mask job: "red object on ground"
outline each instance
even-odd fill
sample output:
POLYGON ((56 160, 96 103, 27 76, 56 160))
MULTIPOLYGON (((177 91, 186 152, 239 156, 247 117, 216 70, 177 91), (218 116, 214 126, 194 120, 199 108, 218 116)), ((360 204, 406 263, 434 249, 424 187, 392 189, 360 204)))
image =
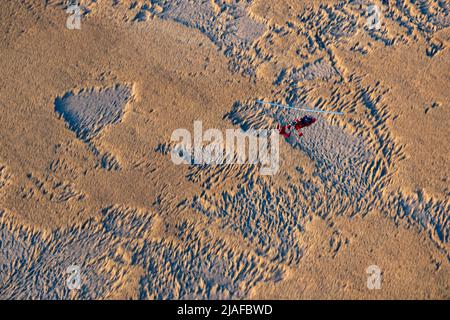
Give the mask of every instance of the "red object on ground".
POLYGON ((300 137, 304 134, 299 130, 301 129, 309 126, 316 122, 317 120, 316 118, 309 116, 305 116, 299 119, 295 119, 292 124, 287 125, 279 127, 278 125, 277 129, 278 129, 280 134, 284 136, 286 139, 290 137, 291 133, 290 130, 293 126, 298 133, 299 137, 300 137))
POLYGON ((281 129, 278 125, 277 129, 278 129, 280 134, 283 135, 287 140, 290 136, 291 134, 288 130, 292 127, 289 125, 285 125, 287 126, 282 126, 281 129))

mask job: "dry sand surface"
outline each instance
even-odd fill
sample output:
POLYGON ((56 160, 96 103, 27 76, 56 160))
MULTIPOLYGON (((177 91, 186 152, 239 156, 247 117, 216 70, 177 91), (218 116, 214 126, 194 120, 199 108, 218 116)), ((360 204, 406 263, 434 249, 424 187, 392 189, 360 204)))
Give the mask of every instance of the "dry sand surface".
POLYGON ((0 10, 0 299, 379 299, 450 299, 450 161, 450 3, 443 0, 345 0, 341 1, 295 0, 81 0, 81 29, 66 28, 68 2, 60 0, 2 0, 0 10), (230 129, 269 129, 308 113, 258 104, 256 99, 303 107, 340 112, 344 115, 315 114, 318 123, 303 129, 304 137, 279 138, 280 166, 275 175, 262 175, 257 164, 175 165, 171 159, 173 131, 181 127, 193 131, 194 121, 202 121, 203 128, 230 129), (68 284, 67 268, 73 264, 81 268, 81 288, 73 291, 68 284), (366 269, 374 264, 381 270, 381 288, 369 290, 366 269), (367 28, 368 8, 370 4, 381 8, 381 28, 367 28))

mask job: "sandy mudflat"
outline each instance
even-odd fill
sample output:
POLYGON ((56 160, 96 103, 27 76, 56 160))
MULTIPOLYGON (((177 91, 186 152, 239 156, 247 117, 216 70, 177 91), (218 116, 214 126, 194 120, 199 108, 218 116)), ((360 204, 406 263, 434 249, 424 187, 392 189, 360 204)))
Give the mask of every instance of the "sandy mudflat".
POLYGON ((246 299, 309 299, 450 298, 450 128, 450 5, 445 1, 429 1, 205 0, 81 0, 81 29, 67 29, 67 2, 60 0, 7 0, 0 3, 0 298, 5 299, 246 299), (171 160, 172 132, 182 127, 192 132, 195 120, 206 128, 246 130, 270 129, 311 113, 259 104, 256 100, 272 101, 298 107, 343 112, 339 115, 314 114, 318 122, 288 139, 280 138, 280 165, 275 175, 262 175, 258 164, 175 165, 171 160), (371 31, 367 26, 367 8, 371 3, 380 7, 381 27, 371 31), (368 289, 366 268, 374 265, 382 271, 381 289, 368 289), (69 290, 67 268, 72 264, 81 267, 81 289, 69 290))

